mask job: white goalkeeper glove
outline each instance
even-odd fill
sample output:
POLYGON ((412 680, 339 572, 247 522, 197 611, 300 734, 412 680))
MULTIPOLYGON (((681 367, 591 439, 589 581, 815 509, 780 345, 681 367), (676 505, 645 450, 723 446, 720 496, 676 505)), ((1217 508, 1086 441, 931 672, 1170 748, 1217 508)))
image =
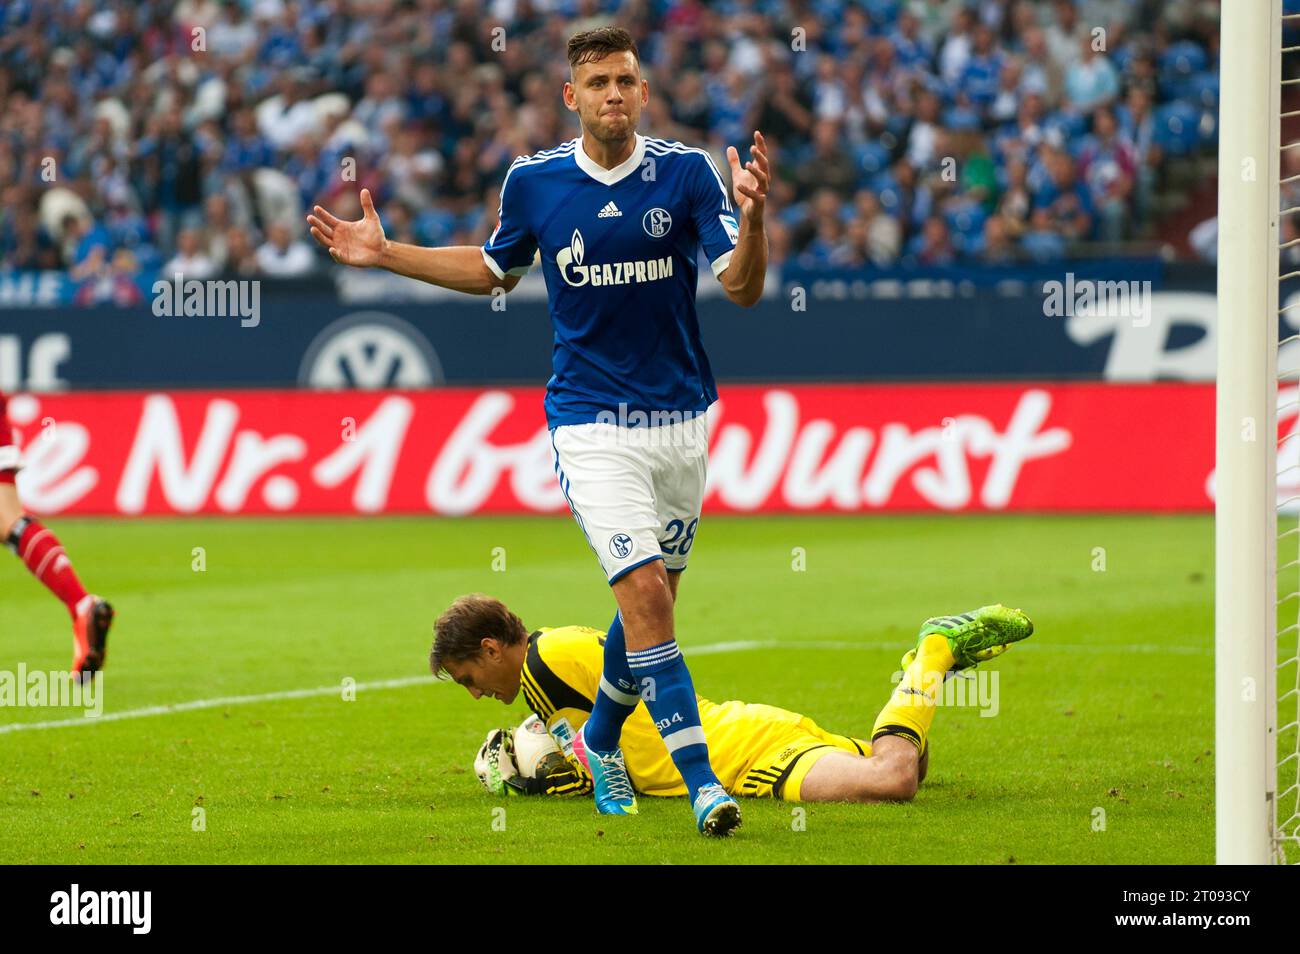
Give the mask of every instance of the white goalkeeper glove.
POLYGON ((514 758, 513 730, 501 728, 489 731, 485 740, 476 755, 474 765, 475 772, 480 782, 489 793, 496 796, 526 794, 523 784, 526 780, 520 774, 514 758))
POLYGON ((542 755, 534 769, 536 777, 526 777, 521 771, 516 759, 514 729, 502 728, 489 731, 475 758, 474 768, 479 781, 489 793, 496 796, 541 795, 563 796, 588 794, 592 789, 591 780, 576 761, 568 759, 558 751, 542 755))

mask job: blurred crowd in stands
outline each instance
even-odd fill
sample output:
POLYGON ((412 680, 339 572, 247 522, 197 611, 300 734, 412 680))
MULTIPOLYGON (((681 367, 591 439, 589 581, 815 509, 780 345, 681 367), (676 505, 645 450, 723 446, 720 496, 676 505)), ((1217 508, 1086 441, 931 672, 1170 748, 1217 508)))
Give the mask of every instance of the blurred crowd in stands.
POLYGON ((482 243, 495 224, 498 187, 511 160, 577 136, 577 119, 562 106, 566 38, 576 30, 617 21, 636 35, 652 96, 639 131, 706 147, 723 167, 726 145, 745 147, 757 127, 769 138, 777 174, 768 217, 774 260, 813 268, 1044 261, 1152 234, 1154 201, 1169 157, 1212 155, 1216 136, 1218 4, 1215 0, 631 0, 167 0, 0 0, 0 269, 65 269, 96 298, 113 297, 123 278, 142 271, 191 276, 304 276, 330 264, 306 233, 302 215, 317 202, 344 217, 359 217, 358 190, 371 189, 390 238, 429 245, 482 243))

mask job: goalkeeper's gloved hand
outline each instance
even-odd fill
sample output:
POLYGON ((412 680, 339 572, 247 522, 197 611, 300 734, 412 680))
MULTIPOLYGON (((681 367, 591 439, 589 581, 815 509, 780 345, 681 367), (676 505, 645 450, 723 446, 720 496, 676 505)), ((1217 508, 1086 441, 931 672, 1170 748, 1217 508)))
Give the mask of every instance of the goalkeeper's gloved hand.
POLYGON ((576 761, 568 759, 558 752, 545 756, 537 768, 537 778, 526 778, 521 774, 515 759, 513 729, 491 729, 476 756, 474 768, 480 782, 489 793, 498 796, 535 795, 563 796, 588 794, 592 789, 591 779, 576 761))
POLYGON ((521 780, 531 788, 530 794, 539 794, 555 796, 568 796, 589 794, 594 788, 590 777, 576 760, 567 758, 561 753, 555 752, 544 757, 537 771, 538 778, 521 780))
POLYGON ((524 794, 522 783, 526 781, 519 773, 514 757, 513 730, 503 728, 489 731, 475 758, 474 768, 479 781, 490 794, 498 796, 524 794))

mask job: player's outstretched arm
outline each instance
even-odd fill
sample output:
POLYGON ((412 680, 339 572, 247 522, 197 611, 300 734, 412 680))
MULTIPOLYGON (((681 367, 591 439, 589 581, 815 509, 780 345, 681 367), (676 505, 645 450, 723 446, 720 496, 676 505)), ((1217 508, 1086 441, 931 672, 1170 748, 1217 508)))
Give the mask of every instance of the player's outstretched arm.
POLYGON ((753 305, 761 296, 765 281, 768 258, 768 242, 764 224, 765 199, 770 187, 770 172, 764 136, 756 130, 750 151, 753 158, 741 167, 735 146, 728 146, 727 156, 730 167, 735 202, 741 214, 736 246, 728 265, 719 278, 730 300, 745 307, 753 305))
POLYGON ((457 291, 487 295, 500 286, 510 291, 519 279, 508 274, 505 280, 498 280, 483 260, 481 248, 474 246, 430 248, 388 241, 369 192, 364 189, 359 193, 364 216, 356 221, 341 220, 321 206, 315 206, 312 214, 307 215, 311 235, 327 250, 335 262, 358 267, 380 267, 395 273, 457 291))

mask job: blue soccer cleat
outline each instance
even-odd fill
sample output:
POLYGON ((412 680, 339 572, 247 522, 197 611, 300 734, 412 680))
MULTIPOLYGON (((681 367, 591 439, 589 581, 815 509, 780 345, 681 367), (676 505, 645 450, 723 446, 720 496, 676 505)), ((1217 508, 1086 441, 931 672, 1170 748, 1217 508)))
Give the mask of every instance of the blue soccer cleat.
POLYGON ((730 835, 734 830, 740 827, 741 821, 739 805, 717 782, 702 786, 698 791, 693 806, 698 828, 701 834, 718 837, 730 835))
POLYGON ((575 756, 592 777, 594 793, 597 810, 600 814, 615 815, 634 815, 638 813, 634 790, 626 769, 625 761, 621 748, 615 748, 612 752, 602 753, 587 747, 583 730, 585 726, 577 731, 573 745, 573 752, 575 756))

